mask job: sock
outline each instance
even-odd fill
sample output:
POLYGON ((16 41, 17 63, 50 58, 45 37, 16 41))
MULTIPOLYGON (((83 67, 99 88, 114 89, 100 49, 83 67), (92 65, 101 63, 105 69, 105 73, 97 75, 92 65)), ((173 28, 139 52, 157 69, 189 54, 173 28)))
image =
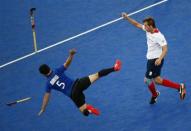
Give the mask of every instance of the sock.
POLYGON ((176 89, 178 89, 179 91, 180 85, 181 84, 176 83, 166 79, 163 79, 162 84, 163 86, 170 87, 176 89))
POLYGON ((157 96, 157 92, 156 91, 154 82, 151 82, 151 83, 148 87, 150 91, 151 92, 153 97, 156 97, 157 96))
POLYGON ((110 73, 115 71, 113 67, 112 68, 104 69, 98 72, 99 77, 102 77, 108 75, 110 73))

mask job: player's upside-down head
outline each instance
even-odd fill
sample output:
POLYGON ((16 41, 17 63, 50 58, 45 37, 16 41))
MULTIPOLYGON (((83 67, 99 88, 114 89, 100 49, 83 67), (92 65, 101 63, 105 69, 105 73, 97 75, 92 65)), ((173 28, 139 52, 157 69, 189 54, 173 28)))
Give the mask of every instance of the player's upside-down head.
POLYGON ((49 76, 51 72, 51 71, 50 67, 46 64, 42 64, 41 66, 40 64, 39 71, 40 73, 46 76, 49 76))

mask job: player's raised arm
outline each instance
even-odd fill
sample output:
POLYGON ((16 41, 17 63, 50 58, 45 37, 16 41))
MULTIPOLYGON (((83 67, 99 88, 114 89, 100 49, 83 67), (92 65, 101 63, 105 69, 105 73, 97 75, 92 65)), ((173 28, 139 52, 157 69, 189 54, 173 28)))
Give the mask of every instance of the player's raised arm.
POLYGON ((45 110, 48 103, 50 97, 50 93, 45 93, 43 100, 43 101, 40 112, 38 113, 39 117, 45 110))
POLYGON ((129 17, 127 13, 122 13, 122 17, 127 20, 133 25, 138 28, 142 29, 142 24, 139 23, 133 19, 129 17))
POLYGON ((72 61, 73 57, 76 52, 76 50, 75 49, 71 49, 69 52, 69 56, 64 64, 64 67, 67 68, 68 68, 72 61))

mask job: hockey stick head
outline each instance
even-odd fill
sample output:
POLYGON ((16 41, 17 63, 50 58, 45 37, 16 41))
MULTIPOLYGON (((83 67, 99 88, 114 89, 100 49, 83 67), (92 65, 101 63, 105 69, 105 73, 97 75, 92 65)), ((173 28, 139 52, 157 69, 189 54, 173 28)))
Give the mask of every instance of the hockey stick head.
POLYGON ((31 8, 30 11, 30 15, 32 16, 34 11, 37 9, 35 8, 31 8))
POLYGON ((21 103, 27 101, 31 99, 31 97, 26 97, 28 98, 21 99, 14 101, 6 103, 7 106, 12 106, 18 104, 16 103, 21 103))

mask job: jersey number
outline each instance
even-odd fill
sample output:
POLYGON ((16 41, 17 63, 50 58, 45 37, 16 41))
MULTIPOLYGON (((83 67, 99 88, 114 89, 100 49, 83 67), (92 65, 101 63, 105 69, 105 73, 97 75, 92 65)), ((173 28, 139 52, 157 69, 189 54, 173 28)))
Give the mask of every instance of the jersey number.
POLYGON ((65 83, 58 81, 57 80, 56 84, 63 89, 65 88, 65 83))

